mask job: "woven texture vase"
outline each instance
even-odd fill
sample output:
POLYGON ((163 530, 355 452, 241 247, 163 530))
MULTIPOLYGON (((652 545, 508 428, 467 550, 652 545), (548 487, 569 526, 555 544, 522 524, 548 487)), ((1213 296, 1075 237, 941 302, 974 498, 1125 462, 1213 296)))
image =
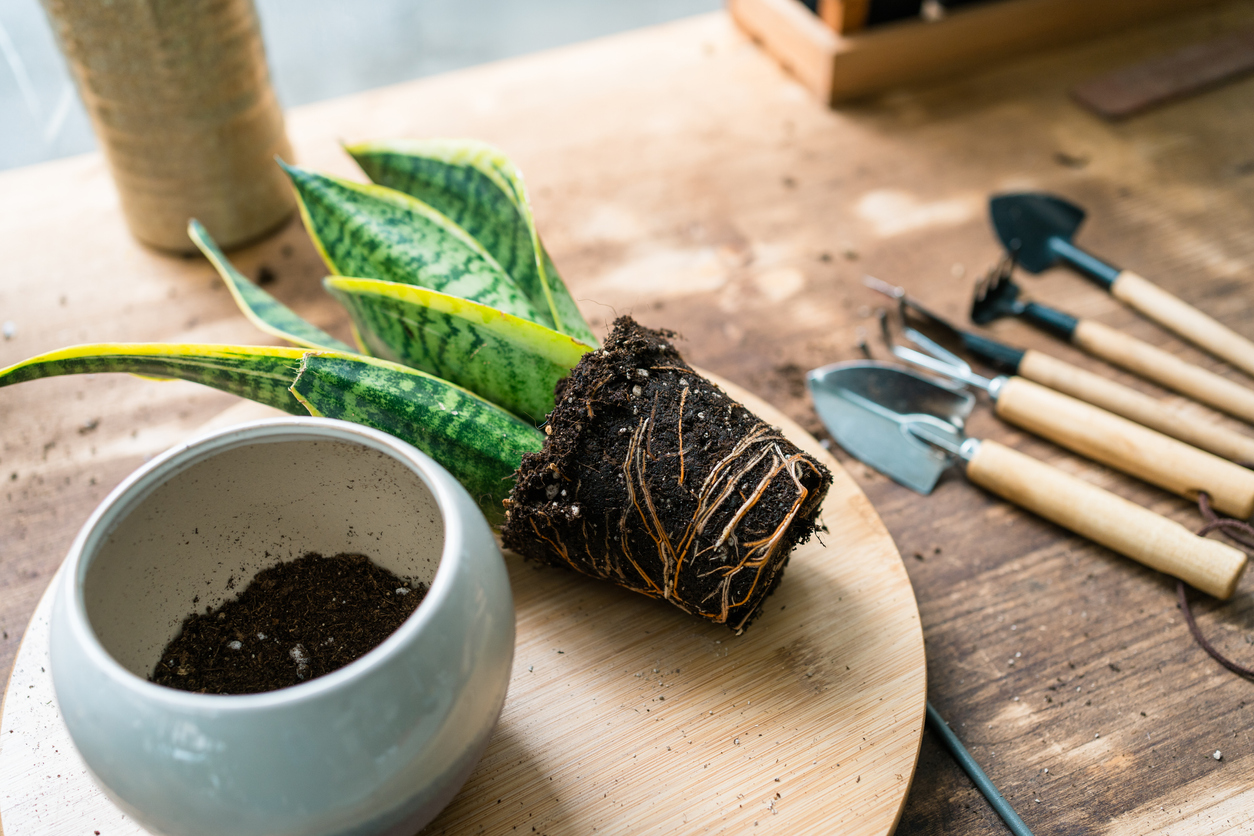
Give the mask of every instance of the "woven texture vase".
POLYGON ((162 250, 192 252, 186 229, 189 218, 198 218, 223 247, 237 246, 270 232, 291 215, 294 201, 274 156, 292 160, 281 111, 271 85, 257 16, 251 0, 42 0, 112 171, 129 227, 138 240, 162 250))

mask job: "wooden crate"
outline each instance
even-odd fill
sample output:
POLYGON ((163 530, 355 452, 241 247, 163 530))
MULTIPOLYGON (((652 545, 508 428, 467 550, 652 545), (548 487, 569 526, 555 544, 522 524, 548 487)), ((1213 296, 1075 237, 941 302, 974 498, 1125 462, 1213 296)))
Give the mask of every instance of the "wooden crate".
POLYGON ((1055 46, 1103 34, 1174 13, 1194 11, 1216 4, 1219 0, 1002 0, 957 9, 938 20, 909 19, 842 35, 798 0, 728 0, 729 11, 738 24, 822 100, 832 105, 899 86, 958 73, 1039 48, 1055 46))

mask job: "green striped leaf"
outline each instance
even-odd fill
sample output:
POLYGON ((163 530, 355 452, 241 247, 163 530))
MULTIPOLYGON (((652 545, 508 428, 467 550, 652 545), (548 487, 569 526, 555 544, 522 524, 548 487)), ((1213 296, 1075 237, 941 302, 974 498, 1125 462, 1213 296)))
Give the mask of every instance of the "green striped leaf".
POLYGON ((490 522, 498 525, 503 519, 503 502, 513 484, 513 475, 524 453, 538 451, 544 442, 542 432, 466 390, 422 372, 383 360, 320 352, 308 352, 291 389, 312 415, 350 420, 388 432, 416 446, 448 469, 478 502, 490 522))
POLYGON ((250 321, 260 329, 297 345, 351 352, 357 350, 309 323, 240 273, 228 260, 200 222, 192 218, 188 227, 188 235, 215 268, 229 289, 238 306, 250 321))
POLYGON ((443 214, 411 196, 381 186, 355 183, 289 166, 283 166, 294 184, 307 230, 333 273, 415 285, 475 301, 521 318, 550 325, 549 316, 539 313, 513 280, 478 242, 443 214))
POLYGON ((187 344, 97 344, 69 348, 40 355, 0 371, 0 387, 50 376, 84 373, 125 372, 153 378, 189 380, 279 408, 296 415, 312 414, 356 422, 388 432, 418 447, 448 469, 479 502, 490 522, 498 525, 503 518, 503 501, 513 484, 512 476, 524 453, 540 450, 544 435, 534 427, 464 389, 420 371, 383 360, 353 354, 282 347, 187 344))
POLYGON ((43 354, 0 370, 0 387, 35 379, 70 374, 124 372, 152 378, 189 380, 276 407, 292 414, 302 415, 307 412, 288 389, 297 374, 304 350, 284 347, 214 345, 207 344, 108 343, 72 347, 43 354))
POLYGON ((374 280, 330 277, 323 284, 349 311, 357 331, 370 354, 420 369, 462 386, 508 410, 538 423, 553 408, 555 384, 593 347, 545 327, 466 300, 421 288, 374 280))
POLYGON ((537 231, 522 175, 502 152, 484 143, 471 140, 418 140, 360 143, 346 148, 373 182, 406 193, 434 207, 472 235, 510 275, 538 310, 546 311, 552 321, 543 323, 596 347, 598 343, 544 249, 537 231))

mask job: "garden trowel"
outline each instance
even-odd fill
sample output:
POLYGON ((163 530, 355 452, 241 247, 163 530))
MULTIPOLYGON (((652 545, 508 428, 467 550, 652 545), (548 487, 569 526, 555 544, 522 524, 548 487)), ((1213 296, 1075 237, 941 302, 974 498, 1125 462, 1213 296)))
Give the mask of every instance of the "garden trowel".
POLYGON ((1121 269, 1073 244, 1072 238, 1086 216, 1083 209, 1059 197, 1042 193, 1013 193, 993 197, 989 205, 992 224, 1003 245, 1025 269, 1037 274, 1060 260, 1092 280, 1115 297, 1147 317, 1249 374, 1254 375, 1254 343, 1130 270, 1121 269))
POLYGON ((818 414, 839 445, 860 460, 916 492, 930 494, 942 472, 959 457, 964 460, 970 481, 1067 529, 1222 599, 1231 597, 1247 561, 1245 553, 1223 543, 1198 537, 1174 521, 996 442, 966 437, 963 424, 975 401, 969 393, 915 373, 876 361, 856 361, 826 366, 809 372, 806 379, 818 414))
POLYGON ((963 359, 902 321, 902 335, 923 351, 896 344, 889 328, 887 312, 880 310, 884 342, 894 356, 953 383, 986 391, 999 418, 1084 456, 1194 501, 1204 492, 1216 510, 1243 520, 1254 516, 1254 471, 1092 404, 1023 377, 1003 374, 990 378, 976 373, 963 359))

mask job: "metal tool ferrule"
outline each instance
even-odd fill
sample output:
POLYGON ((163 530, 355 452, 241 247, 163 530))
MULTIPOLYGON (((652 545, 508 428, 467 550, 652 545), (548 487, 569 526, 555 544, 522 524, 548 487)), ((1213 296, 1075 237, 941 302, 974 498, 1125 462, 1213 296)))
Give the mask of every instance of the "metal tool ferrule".
POLYGON ((1066 341, 1070 342, 1078 325, 1078 319, 1071 315, 1045 305, 1034 302, 1026 302, 1019 313, 1031 322, 1046 331, 1066 341))
POLYGON ((1050 250, 1105 290, 1109 290, 1121 272, 1120 268, 1101 259, 1076 246, 1064 238, 1055 235, 1049 241, 1050 250))

